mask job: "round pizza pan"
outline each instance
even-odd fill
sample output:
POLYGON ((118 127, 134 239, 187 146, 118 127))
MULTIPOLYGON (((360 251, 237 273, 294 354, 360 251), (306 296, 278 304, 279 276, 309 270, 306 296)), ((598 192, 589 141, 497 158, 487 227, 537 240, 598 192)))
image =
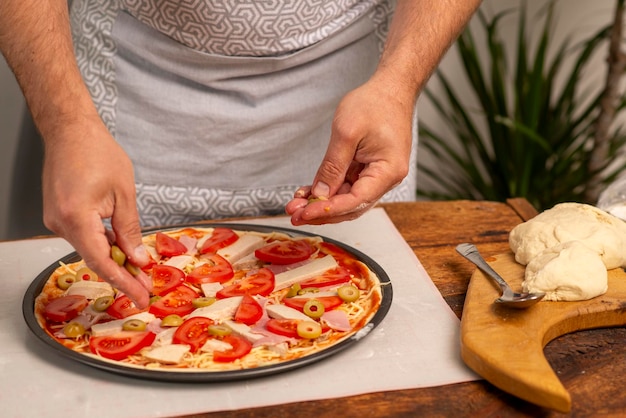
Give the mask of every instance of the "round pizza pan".
POLYGON ((38 275, 28 288, 23 299, 22 308, 24 318, 29 328, 39 340, 58 353, 74 361, 103 370, 130 377, 171 382, 220 382, 247 379, 275 374, 299 368, 327 358, 356 344, 380 324, 388 312, 392 302, 393 292, 390 279, 380 265, 363 253, 338 241, 316 234, 279 227, 249 224, 209 223, 193 223, 195 224, 178 225, 172 228, 162 228, 147 230, 146 234, 154 233, 159 230, 180 229, 187 227, 225 227, 241 231, 251 231, 265 233, 276 231, 285 233, 293 237, 302 236, 319 236, 325 241, 336 245, 349 252, 376 274, 381 284, 382 299, 379 308, 364 327, 353 334, 337 343, 322 350, 297 359, 255 368, 223 371, 157 370, 136 367, 114 362, 98 357, 86 355, 72 350, 59 343, 42 329, 34 313, 35 300, 42 290, 49 277, 59 266, 59 262, 70 263, 80 261, 80 256, 75 252, 71 253, 52 264, 38 275))

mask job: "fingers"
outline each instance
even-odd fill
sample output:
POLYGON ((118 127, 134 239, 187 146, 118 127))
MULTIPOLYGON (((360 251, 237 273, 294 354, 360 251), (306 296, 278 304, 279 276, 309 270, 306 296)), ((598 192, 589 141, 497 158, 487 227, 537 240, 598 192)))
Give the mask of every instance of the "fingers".
POLYGON ((344 182, 350 169, 353 165, 358 144, 362 139, 359 133, 350 129, 351 125, 347 125, 339 112, 333 122, 331 136, 327 151, 318 169, 311 187, 310 193, 313 198, 328 198, 335 195, 344 182))
POLYGON ((149 257, 143 245, 138 213, 135 201, 134 188, 133 193, 116 197, 115 211, 111 219, 111 223, 115 237, 115 242, 126 255, 128 260, 135 266, 143 267, 149 263, 149 257))
POLYGON ((152 281, 142 272, 134 277, 123 267, 118 265, 111 257, 111 245, 106 231, 98 214, 93 212, 80 218, 75 218, 72 222, 64 223, 62 228, 54 232, 65 237, 76 250, 90 269, 97 273, 99 277, 109 283, 115 288, 127 295, 140 308, 148 307, 150 297, 147 283, 152 281))
MULTIPOLYGON (((341 222, 358 218, 375 204, 378 199, 366 200, 359 197, 358 184, 352 185, 348 183, 344 183, 340 188, 337 194, 328 199, 302 202, 297 199, 292 200, 287 206, 287 213, 291 215, 291 223, 296 226, 308 224, 313 225, 317 225, 341 222)), ((367 182, 363 182, 363 186, 367 187, 367 182)))

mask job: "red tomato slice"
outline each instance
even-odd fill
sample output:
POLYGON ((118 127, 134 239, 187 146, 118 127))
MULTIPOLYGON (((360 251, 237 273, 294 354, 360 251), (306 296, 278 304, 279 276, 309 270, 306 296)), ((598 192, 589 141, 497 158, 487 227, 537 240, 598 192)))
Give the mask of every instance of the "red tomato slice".
POLYGON ((305 240, 286 240, 284 241, 275 241, 255 251, 255 256, 261 260, 270 263, 283 265, 290 264, 306 260, 312 255, 315 250, 311 244, 305 240))
POLYGON ((152 344, 155 339, 156 335, 149 331, 142 332, 130 331, 98 337, 91 337, 89 341, 90 350, 93 353, 112 360, 122 360, 131 355, 137 352, 143 348, 152 344))
POLYGON ((205 317, 193 317, 184 321, 176 330, 173 336, 173 343, 178 344, 188 344, 191 348, 191 352, 195 353, 198 349, 202 347, 209 337, 208 326, 213 325, 214 321, 205 317))
POLYGON ((67 295, 52 300, 44 307, 44 314, 49 320, 57 322, 62 322, 70 320, 76 317, 88 304, 88 300, 82 295, 67 295))
POLYGON ((228 228, 220 228, 218 227, 213 230, 211 237, 204 242, 200 250, 201 254, 211 253, 215 253, 220 249, 227 246, 232 244, 237 241, 239 237, 234 231, 228 228))
POLYGON ((187 253, 187 248, 181 243, 176 239, 162 232, 156 232, 156 249, 157 253, 163 256, 170 257, 187 253))
POLYGON ((251 295, 258 295, 267 296, 273 291, 275 283, 274 275, 268 268, 261 268, 255 273, 246 277, 239 281, 218 291, 215 296, 219 299, 237 296, 241 296, 246 294, 251 295))
POLYGON ((216 282, 223 283, 229 280, 234 276, 234 272, 229 262, 222 257, 216 254, 210 254, 206 257, 209 262, 194 268, 187 276, 187 282, 194 284, 198 284, 216 282))
POLYGON ((349 281, 351 277, 349 271, 341 266, 336 268, 328 271, 319 276, 313 278, 300 283, 302 288, 313 287, 320 288, 338 285, 349 281))
POLYGON ((194 309, 192 302, 194 299, 199 297, 198 293, 185 285, 180 285, 150 305, 149 312, 160 318, 163 318, 168 315, 175 314, 182 316, 186 315, 192 312, 194 309))
POLYGON ((290 319, 270 319, 266 324, 267 330, 273 333, 287 337, 292 338, 300 338, 297 332, 298 320, 290 319))
POLYGON ((159 296, 163 296, 185 281, 185 275, 183 271, 175 267, 166 265, 157 265, 153 267, 152 272, 153 289, 152 294, 159 296))
POLYGON ((364 264, 358 260, 352 255, 338 246, 328 242, 320 242, 320 251, 328 255, 332 255, 340 266, 345 268, 356 278, 366 278, 370 276, 368 270, 364 264))
POLYGON ((238 322, 248 325, 252 325, 259 321, 263 314, 263 309, 259 303, 251 296, 247 294, 245 294, 242 299, 242 300, 235 313, 234 320, 238 322))
POLYGON ((323 297, 303 298, 284 298, 282 301, 285 305, 298 310, 303 311, 304 306, 308 300, 314 299, 320 302, 324 305, 325 311, 328 311, 336 308, 342 304, 343 300, 338 296, 321 296, 323 297))
POLYGON ((115 300, 112 305, 107 308, 106 312, 111 316, 117 319, 122 319, 134 314, 145 311, 145 309, 138 309, 128 296, 122 295, 115 300))
POLYGON ((234 335, 230 335, 223 338, 223 341, 229 343, 233 348, 229 350, 221 351, 213 351, 213 360, 216 362, 231 362, 246 355, 251 351, 252 347, 249 341, 241 337, 234 335))

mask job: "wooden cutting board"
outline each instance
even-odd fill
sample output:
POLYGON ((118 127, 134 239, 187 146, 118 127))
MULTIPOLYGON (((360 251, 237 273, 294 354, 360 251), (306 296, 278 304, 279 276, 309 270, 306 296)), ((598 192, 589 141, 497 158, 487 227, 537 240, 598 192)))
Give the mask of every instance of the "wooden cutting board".
MULTIPOLYGON (((608 290, 606 294, 587 301, 573 302, 557 302, 543 301, 526 310, 511 309, 492 303, 499 295, 499 288, 479 269, 473 273, 468 289, 461 322, 461 355, 466 364, 485 379, 502 390, 535 404, 562 412, 569 412, 571 408, 571 398, 545 358, 543 349, 548 342, 562 335, 579 330, 626 325, 626 274, 621 268, 609 271, 608 290)), ((515 262, 512 252, 487 259, 490 265, 507 280, 514 290, 520 291, 524 275, 524 267, 515 262)))

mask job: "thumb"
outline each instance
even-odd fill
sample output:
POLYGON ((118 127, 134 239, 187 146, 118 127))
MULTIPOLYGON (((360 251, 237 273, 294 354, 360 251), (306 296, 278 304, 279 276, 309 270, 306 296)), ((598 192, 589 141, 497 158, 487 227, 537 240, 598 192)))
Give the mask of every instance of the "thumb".
POLYGON ((336 135, 331 135, 331 139, 325 155, 316 174, 312 184, 311 195, 317 198, 328 198, 336 194, 337 192, 348 179, 349 174, 354 171, 355 163, 354 159, 355 153, 355 149, 350 145, 350 141, 341 141, 336 135))

